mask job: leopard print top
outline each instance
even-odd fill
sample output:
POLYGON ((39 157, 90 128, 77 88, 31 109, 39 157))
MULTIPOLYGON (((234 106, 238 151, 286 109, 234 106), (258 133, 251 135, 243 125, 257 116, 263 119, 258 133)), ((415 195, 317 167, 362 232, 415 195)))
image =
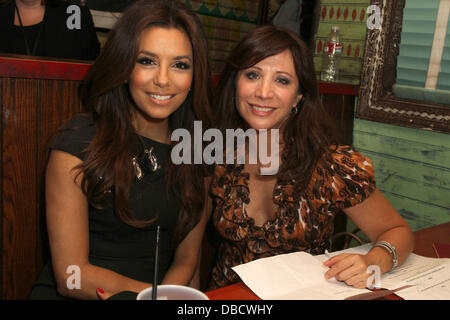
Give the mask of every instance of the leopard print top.
POLYGON ((248 186, 249 174, 243 171, 245 165, 216 165, 211 188, 211 194, 215 205, 212 220, 215 228, 221 236, 221 243, 212 273, 211 289, 231 284, 240 280, 232 267, 261 258, 297 251, 304 251, 314 254, 322 254, 329 245, 329 241, 333 231, 333 218, 339 210, 353 206, 365 200, 376 187, 373 168, 370 160, 348 146, 339 146, 331 149, 332 158, 324 162, 328 165, 317 165, 307 188, 299 198, 293 198, 293 183, 276 183, 273 194, 273 201, 278 207, 275 218, 266 222, 261 226, 256 226, 253 218, 246 216, 245 205, 249 203, 249 190, 248 186))

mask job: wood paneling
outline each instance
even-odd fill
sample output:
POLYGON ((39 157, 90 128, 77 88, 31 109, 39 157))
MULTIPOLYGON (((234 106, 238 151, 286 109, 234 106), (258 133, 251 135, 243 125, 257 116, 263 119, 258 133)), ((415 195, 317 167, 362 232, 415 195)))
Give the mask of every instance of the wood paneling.
POLYGON ((370 158, 374 164, 376 181, 378 187, 401 215, 405 218, 414 231, 450 221, 450 136, 446 134, 423 130, 402 127, 358 119, 355 122, 354 143, 359 151, 370 158))
POLYGON ((321 93, 321 99, 322 103, 330 115, 335 122, 336 127, 338 136, 338 141, 342 144, 351 145, 353 140, 353 118, 354 112, 355 96, 347 95, 333 94, 321 93))
POLYGON ((13 79, 2 81, 3 96, 8 102, 4 104, 2 121, 3 125, 2 136, 2 204, 3 208, 2 223, 2 246, 4 259, 2 269, 3 298, 24 298, 21 294, 27 284, 32 282, 35 274, 36 261, 29 258, 34 256, 37 236, 38 215, 36 211, 37 207, 36 189, 37 173, 35 169, 37 150, 35 141, 37 133, 34 123, 36 116, 36 107, 29 107, 36 102, 31 96, 37 96, 38 90, 31 80, 24 80, 13 79))
MULTIPOLYGON (((73 64, 66 65, 62 62, 40 61, 39 72, 30 72, 33 65, 37 66, 36 60, 25 59, 19 60, 0 57, 1 133, 1 160, 0 164, 1 184, 0 220, 1 226, 0 248, 2 253, 0 263, 1 282, 0 299, 26 299, 31 291, 31 287, 42 268, 44 259, 48 258, 47 241, 44 217, 43 175, 46 161, 46 145, 50 136, 73 114, 81 109, 77 94, 80 80, 69 80, 55 79, 55 73, 64 73, 64 69, 73 68, 73 64), (12 65, 16 66, 13 68, 5 68, 12 65)), ((71 77, 79 78, 86 72, 88 64, 80 64, 81 69, 72 69, 71 77)))

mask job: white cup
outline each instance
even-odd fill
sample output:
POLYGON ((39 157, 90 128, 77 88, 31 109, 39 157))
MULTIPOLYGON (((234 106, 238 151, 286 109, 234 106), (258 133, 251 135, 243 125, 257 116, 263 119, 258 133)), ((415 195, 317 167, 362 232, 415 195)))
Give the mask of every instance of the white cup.
MULTIPOLYGON (((157 300, 209 300, 208 296, 202 292, 196 289, 187 286, 175 285, 158 285, 157 290, 157 300)), ((141 291, 137 296, 136 300, 152 300, 152 291, 153 287, 149 287, 141 291)))

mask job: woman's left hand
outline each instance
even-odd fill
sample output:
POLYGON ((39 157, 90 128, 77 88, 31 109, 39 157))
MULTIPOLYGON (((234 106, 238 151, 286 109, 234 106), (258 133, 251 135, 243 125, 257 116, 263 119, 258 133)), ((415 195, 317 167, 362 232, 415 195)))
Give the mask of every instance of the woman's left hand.
POLYGON ((324 265, 330 268, 325 274, 325 278, 328 280, 334 277, 339 281, 343 281, 348 285, 352 286, 356 288, 363 288, 367 287, 367 279, 372 275, 366 271, 369 265, 367 257, 363 255, 358 254, 354 254, 342 253, 331 258, 324 262, 324 265))

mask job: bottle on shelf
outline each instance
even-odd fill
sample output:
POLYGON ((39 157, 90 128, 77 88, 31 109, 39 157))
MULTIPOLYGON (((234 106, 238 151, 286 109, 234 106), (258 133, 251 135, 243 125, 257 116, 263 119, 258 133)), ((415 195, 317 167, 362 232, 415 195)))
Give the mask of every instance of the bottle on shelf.
POLYGON ((340 57, 342 53, 343 47, 340 41, 339 26, 332 26, 331 31, 328 37, 324 46, 323 53, 323 57, 321 73, 321 81, 328 82, 337 82, 339 75, 339 63, 340 57))

